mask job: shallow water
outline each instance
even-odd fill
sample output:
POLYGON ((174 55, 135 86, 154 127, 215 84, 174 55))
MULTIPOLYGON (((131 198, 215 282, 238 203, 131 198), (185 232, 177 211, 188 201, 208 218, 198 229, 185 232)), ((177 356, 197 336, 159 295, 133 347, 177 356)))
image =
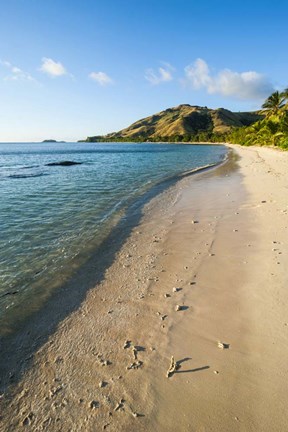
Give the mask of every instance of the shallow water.
POLYGON ((13 329, 17 317, 31 313, 40 306, 54 289, 70 277, 75 269, 79 267, 99 245, 122 215, 129 204, 155 184, 188 170, 221 161, 226 156, 226 148, 222 146, 176 145, 172 144, 94 143, 34 143, 16 144, 0 144, 0 224, 1 228, 0 247, 0 333, 6 333, 13 329), (69 166, 48 166, 48 164, 62 161, 74 161, 80 164, 69 166))

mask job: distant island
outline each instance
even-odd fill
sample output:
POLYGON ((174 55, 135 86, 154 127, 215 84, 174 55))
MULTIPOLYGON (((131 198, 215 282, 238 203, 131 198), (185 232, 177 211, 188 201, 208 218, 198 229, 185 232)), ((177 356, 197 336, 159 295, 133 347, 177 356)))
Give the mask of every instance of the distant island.
POLYGON ((65 143, 65 141, 59 141, 52 139, 46 139, 41 142, 43 143, 65 143))
POLYGON ((101 135, 88 137, 85 142, 133 141, 166 142, 187 142, 191 141, 196 142, 213 141, 215 142, 223 140, 223 137, 234 128, 239 128, 244 126, 248 126, 262 119, 263 115, 259 111, 253 112, 232 112, 224 108, 214 109, 198 106, 192 106, 188 104, 183 104, 176 107, 170 108, 143 119, 137 121, 125 129, 102 136, 101 135))

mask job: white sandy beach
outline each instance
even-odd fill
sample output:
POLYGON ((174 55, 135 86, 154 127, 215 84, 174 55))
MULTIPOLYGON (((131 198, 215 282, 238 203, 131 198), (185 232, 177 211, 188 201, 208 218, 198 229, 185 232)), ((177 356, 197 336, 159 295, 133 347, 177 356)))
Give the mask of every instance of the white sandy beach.
POLYGON ((24 368, 22 379, 10 387, 1 398, 0 425, 1 431, 29 430, 34 431, 155 431, 159 432, 186 431, 242 431, 281 432, 288 429, 287 405, 288 401, 288 308, 287 272, 288 258, 288 153, 266 148, 232 146, 234 154, 231 161, 221 167, 184 178, 146 204, 141 222, 126 240, 113 263, 106 271, 102 282, 89 291, 80 308, 65 319, 47 341, 34 355, 31 367, 24 368), (165 377, 172 355, 181 367, 169 378, 165 377), (227 349, 218 348, 218 341, 227 344, 227 349), (174 310, 178 304, 182 310, 174 310))

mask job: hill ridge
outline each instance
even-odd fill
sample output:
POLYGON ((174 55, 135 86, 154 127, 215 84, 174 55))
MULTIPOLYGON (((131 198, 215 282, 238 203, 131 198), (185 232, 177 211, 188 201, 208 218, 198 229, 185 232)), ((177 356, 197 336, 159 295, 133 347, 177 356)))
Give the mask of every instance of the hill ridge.
POLYGON ((201 135, 209 138, 209 136, 220 136, 231 131, 231 129, 250 125, 261 119, 262 115, 258 112, 233 112, 224 108, 211 109, 207 107, 202 107, 197 105, 181 104, 180 105, 169 108, 136 121, 129 126, 117 132, 114 132, 101 136, 102 135, 87 137, 86 141, 90 142, 97 141, 165 141, 187 141, 199 138, 201 135))

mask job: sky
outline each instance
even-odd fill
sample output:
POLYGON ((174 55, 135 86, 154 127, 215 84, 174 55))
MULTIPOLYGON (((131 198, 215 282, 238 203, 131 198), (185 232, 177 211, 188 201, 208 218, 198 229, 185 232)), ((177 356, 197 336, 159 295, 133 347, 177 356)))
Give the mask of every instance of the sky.
POLYGON ((259 110, 265 98, 274 91, 288 87, 288 0, 172 0, 0 0, 0 142, 11 142, 40 141, 47 139, 74 141, 119 130, 142 118, 171 107, 186 103, 214 108, 224 107, 233 111, 259 110))

